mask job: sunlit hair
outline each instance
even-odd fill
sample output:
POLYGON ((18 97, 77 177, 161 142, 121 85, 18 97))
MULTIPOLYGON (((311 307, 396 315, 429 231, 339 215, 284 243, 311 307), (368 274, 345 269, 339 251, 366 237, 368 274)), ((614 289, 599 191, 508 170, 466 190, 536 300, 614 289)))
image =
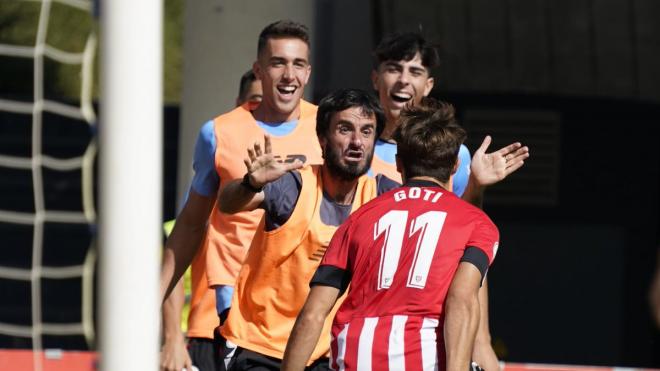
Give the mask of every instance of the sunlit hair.
POLYGON ((272 38, 296 38, 301 40, 306 43, 309 48, 310 43, 309 40, 309 30, 305 25, 288 20, 280 20, 266 26, 259 34, 257 55, 260 55, 266 45, 268 40, 272 38))
POLYGON ((400 159, 407 179, 417 176, 425 176, 432 177, 442 182, 447 182, 457 162, 459 149, 466 137, 466 132, 456 121, 454 107, 450 104, 430 98, 425 98, 420 105, 408 107, 402 111, 399 120, 399 125, 393 136, 397 143, 397 155, 400 159))
POLYGON ((418 52, 421 57, 422 65, 429 70, 439 65, 440 61, 439 55, 436 47, 427 43, 425 39, 421 34, 414 32, 404 32, 391 34, 383 38, 373 53, 373 67, 375 71, 383 62, 392 61, 409 61, 413 59, 418 52))

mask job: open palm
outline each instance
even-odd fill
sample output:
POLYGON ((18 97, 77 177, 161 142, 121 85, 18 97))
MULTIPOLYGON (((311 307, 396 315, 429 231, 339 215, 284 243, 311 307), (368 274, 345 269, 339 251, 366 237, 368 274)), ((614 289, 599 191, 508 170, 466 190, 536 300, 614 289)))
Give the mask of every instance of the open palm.
POLYGON ((492 153, 485 153, 492 141, 491 136, 486 136, 480 147, 474 153, 471 164, 471 171, 473 176, 479 185, 486 186, 494 184, 502 180, 523 166, 524 162, 529 156, 529 148, 520 144, 522 143, 514 143, 506 146, 492 153))
POLYGON ((276 160, 272 153, 271 139, 269 135, 264 135, 264 147, 263 152, 260 144, 256 141, 252 148, 248 148, 248 158, 243 160, 248 170, 250 182, 255 187, 260 188, 270 182, 276 180, 289 171, 301 168, 304 164, 297 159, 290 163, 284 163, 276 160))

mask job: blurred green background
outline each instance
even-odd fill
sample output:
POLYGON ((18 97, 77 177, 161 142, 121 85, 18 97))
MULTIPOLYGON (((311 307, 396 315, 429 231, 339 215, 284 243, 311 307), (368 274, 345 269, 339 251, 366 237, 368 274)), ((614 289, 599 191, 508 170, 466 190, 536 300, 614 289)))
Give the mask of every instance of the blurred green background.
MULTIPOLYGON (((98 22, 91 18, 87 12, 70 6, 55 2, 51 5, 46 44, 66 52, 78 53, 83 51, 87 38, 92 29, 98 34, 98 22)), ((166 103, 176 103, 180 102, 182 60, 183 0, 165 0, 164 21, 164 99, 166 103)), ((0 0, 0 44, 19 46, 34 46, 36 41, 42 3, 29 1, 0 0)), ((0 59, 2 70, 0 77, 1 94, 28 99, 33 96, 33 60, 29 58, 11 57, 2 55, 0 59)), ((44 66, 44 83, 46 96, 75 100, 79 100, 80 90, 80 66, 60 63, 46 58, 44 66)), ((94 90, 94 98, 98 97, 99 56, 97 49, 94 90)))

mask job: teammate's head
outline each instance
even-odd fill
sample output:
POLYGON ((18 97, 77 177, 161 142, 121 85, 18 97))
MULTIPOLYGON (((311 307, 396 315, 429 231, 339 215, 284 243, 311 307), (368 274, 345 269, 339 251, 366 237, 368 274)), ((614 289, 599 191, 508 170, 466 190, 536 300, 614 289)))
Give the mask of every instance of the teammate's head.
POLYGON ((279 21, 266 26, 262 31, 259 37, 257 55, 257 60, 252 67, 257 78, 261 81, 263 89, 263 100, 258 110, 265 120, 277 122, 289 121, 295 118, 305 86, 311 73, 311 66, 309 62, 309 38, 307 26, 291 21, 279 21))
POLYGON ((248 109, 251 111, 255 109, 262 100, 262 90, 261 81, 257 79, 253 71, 249 70, 243 74, 240 80, 239 91, 238 96, 236 99, 236 106, 239 106, 247 102, 249 103, 248 109))
POLYGON ((288 38, 298 39, 302 41, 309 47, 310 44, 309 39, 309 29, 303 24, 288 20, 279 20, 268 25, 262 30, 259 36, 258 42, 257 55, 259 56, 265 49, 269 40, 271 39, 288 38))
POLYGON ((460 146, 466 138, 466 132, 456 121, 453 106, 447 103, 426 98, 421 104, 409 107, 403 110, 399 119, 399 126, 394 133, 394 138, 397 143, 397 163, 402 169, 402 173, 406 179, 418 176, 426 176, 434 178, 444 183, 448 181, 450 176, 456 169, 460 146))
POLYGON ((419 104, 422 98, 430 93, 435 82, 431 74, 431 69, 439 65, 439 56, 435 47, 427 43, 423 36, 417 33, 407 32, 405 33, 396 33, 385 37, 376 48, 373 53, 373 63, 372 80, 374 89, 378 92, 379 98, 385 112, 389 125, 395 125, 402 109, 407 105, 419 104))
POLYGON ((369 93, 358 89, 341 89, 331 93, 321 100, 317 111, 316 128, 318 138, 323 152, 324 164, 331 174, 343 180, 353 180, 367 172, 370 166, 373 155, 375 141, 384 128, 385 120, 384 114, 376 98, 369 93))

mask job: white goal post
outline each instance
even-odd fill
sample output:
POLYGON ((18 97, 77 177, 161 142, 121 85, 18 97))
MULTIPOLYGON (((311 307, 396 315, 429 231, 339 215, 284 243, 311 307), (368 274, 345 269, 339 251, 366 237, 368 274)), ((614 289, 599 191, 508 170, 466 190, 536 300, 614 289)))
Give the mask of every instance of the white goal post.
POLYGON ((156 370, 158 366, 158 339, 160 316, 158 277, 160 264, 162 205, 162 126, 163 0, 101 0, 101 59, 100 148, 100 237, 100 353, 102 370, 156 370))

